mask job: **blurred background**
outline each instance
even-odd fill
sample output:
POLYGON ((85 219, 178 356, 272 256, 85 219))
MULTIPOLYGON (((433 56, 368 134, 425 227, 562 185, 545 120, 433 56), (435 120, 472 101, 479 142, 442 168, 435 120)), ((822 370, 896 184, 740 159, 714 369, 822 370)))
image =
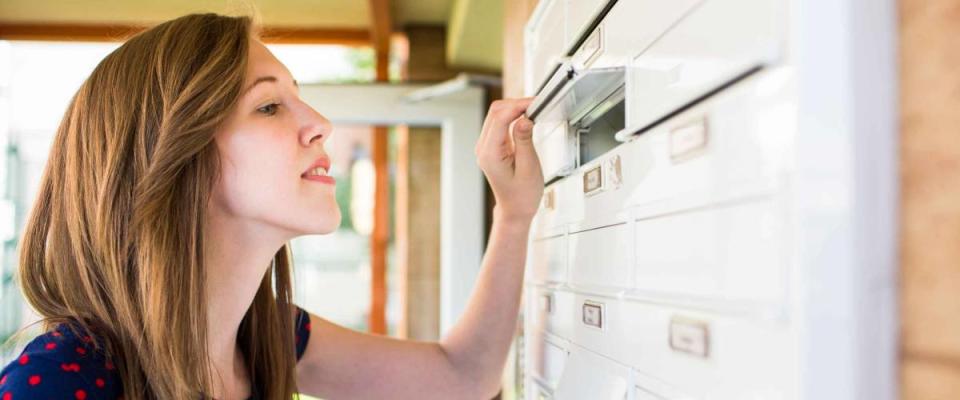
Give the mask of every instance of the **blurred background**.
MULTIPOLYGON (((37 319, 23 300, 16 285, 17 245, 57 126, 71 96, 103 57, 119 46, 125 36, 162 21, 195 12, 261 15, 267 45, 309 93, 353 91, 357 102, 381 100, 392 86, 418 93, 419 104, 439 112, 455 105, 481 116, 491 100, 523 94, 523 26, 536 6, 537 0, 265 0, 234 1, 70 0, 1 0, 0 9, 0 311, 0 360, 4 365, 18 348, 8 337, 37 319)), ((326 318, 356 330, 418 340, 437 340, 469 291, 489 227, 491 196, 477 173, 442 155, 453 142, 443 134, 445 119, 438 117, 426 122, 415 117, 384 119, 332 109, 336 132, 325 146, 332 159, 343 223, 333 235, 300 237, 293 242, 297 303, 326 318), (440 189, 446 173, 466 177, 476 201, 467 204, 470 221, 477 229, 461 238, 442 236, 441 199, 452 199, 440 189), (441 249, 448 247, 466 255, 465 264, 477 264, 453 281, 444 281, 441 249)), ((960 112, 960 59, 956 38, 960 36, 960 0, 898 0, 899 192, 899 374, 902 399, 960 399, 960 184, 960 112)), ((316 104, 327 104, 337 99, 315 97, 316 104)), ((513 364, 508 364, 507 375, 520 373, 513 364)))
MULTIPOLYGON (((479 114, 490 100, 500 97, 499 76, 502 53, 502 2, 436 0, 428 1, 194 1, 13 1, 0 1, 0 179, 0 235, 3 245, 0 261, 0 342, 37 319, 20 295, 15 280, 18 240, 35 194, 52 139, 68 101, 102 58, 118 47, 125 36, 162 21, 190 13, 258 14, 265 29, 264 42, 303 87, 332 85, 343 88, 417 82, 414 88, 426 88, 468 72, 487 79, 480 100, 471 106, 479 114)), ((300 237, 291 243, 295 260, 295 294, 297 303, 333 321, 356 330, 427 340, 436 339, 440 329, 439 246, 439 200, 441 127, 428 124, 341 122, 334 116, 335 132, 325 147, 333 162, 331 173, 338 179, 337 195, 343 217, 341 226, 334 234, 300 237), (416 232, 398 232, 395 220, 399 205, 407 223, 416 225, 416 232), (397 258, 398 234, 400 242, 416 244, 397 258), (409 321, 410 310, 416 310, 423 320, 409 321)), ((2 348, 5 358, 14 350, 13 342, 2 348)))

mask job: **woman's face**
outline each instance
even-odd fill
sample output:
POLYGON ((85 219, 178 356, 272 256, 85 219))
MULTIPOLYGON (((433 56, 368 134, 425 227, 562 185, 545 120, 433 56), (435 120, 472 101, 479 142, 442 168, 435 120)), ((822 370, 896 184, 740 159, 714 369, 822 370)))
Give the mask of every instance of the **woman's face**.
POLYGON ((213 195, 213 203, 219 215, 242 221, 243 225, 257 228, 272 227, 290 237, 306 234, 329 233, 339 226, 341 216, 335 198, 335 182, 324 172, 331 167, 323 146, 331 133, 331 123, 300 99, 297 85, 288 71, 263 44, 256 40, 251 40, 244 90, 234 110, 215 137, 221 160, 221 176, 213 195))

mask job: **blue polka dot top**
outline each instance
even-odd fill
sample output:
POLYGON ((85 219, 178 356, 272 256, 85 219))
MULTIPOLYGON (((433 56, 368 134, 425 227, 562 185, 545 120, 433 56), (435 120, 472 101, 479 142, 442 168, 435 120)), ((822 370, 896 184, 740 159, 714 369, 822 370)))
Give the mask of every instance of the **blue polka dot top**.
MULTIPOLYGON (((20 355, 0 371, 0 400, 54 399, 101 400, 114 400, 123 398, 123 392, 118 372, 102 353, 94 348, 91 336, 82 336, 61 324, 53 330, 35 338, 28 344, 20 355)), ((297 361, 301 358, 306 348, 311 328, 308 313, 298 306, 295 324, 296 336, 296 353, 297 361)), ((255 392, 251 400, 258 398, 255 392)))

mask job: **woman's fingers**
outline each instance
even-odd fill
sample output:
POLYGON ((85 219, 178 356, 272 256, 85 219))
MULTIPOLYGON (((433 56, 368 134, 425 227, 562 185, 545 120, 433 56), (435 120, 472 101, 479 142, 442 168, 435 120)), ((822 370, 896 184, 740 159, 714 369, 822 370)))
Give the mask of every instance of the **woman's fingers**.
POLYGON ((524 116, 517 120, 513 127, 513 135, 516 176, 523 178, 533 178, 541 174, 539 160, 533 142, 533 122, 524 116))
POLYGON ((538 159, 533 143, 533 122, 523 115, 532 100, 531 98, 520 99, 498 100, 492 104, 485 120, 483 128, 475 149, 478 164, 486 176, 496 198, 497 207, 507 215, 523 218, 529 217, 536 212, 543 189, 543 178, 538 159))
POLYGON ((501 151, 509 136, 509 128, 511 123, 522 115, 532 100, 532 98, 525 98, 523 99, 506 99, 494 101, 491 105, 485 120, 481 136, 478 141, 478 156, 485 152, 490 156, 495 157, 502 157, 501 151))

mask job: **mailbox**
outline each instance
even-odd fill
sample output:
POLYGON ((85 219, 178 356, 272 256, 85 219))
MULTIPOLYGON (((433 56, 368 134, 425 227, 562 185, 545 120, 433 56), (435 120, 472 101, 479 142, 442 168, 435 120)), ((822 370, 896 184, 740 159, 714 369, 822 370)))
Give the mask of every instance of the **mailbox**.
POLYGON ((886 382, 895 350, 889 315, 892 281, 892 256, 875 272, 870 238, 890 238, 890 226, 865 213, 883 211, 895 192, 873 169, 886 167, 896 132, 887 128, 875 143, 870 128, 882 101, 861 92, 882 84, 857 77, 852 68, 869 75, 872 58, 882 53, 869 33, 882 28, 881 13, 837 12, 826 5, 850 6, 846 0, 802 2, 778 0, 540 0, 525 29, 524 91, 535 98, 525 112, 535 122, 533 139, 546 181, 544 197, 533 224, 525 285, 525 334, 528 359, 524 399, 773 399, 846 398, 835 393, 862 394, 864 398, 893 399, 894 390, 879 389, 870 382, 886 382), (821 58, 817 47, 850 49, 821 58), (878 326, 877 337, 857 336, 878 326), (838 345, 825 339, 859 344, 853 348, 838 345), (842 351, 844 363, 835 362, 836 353, 842 351), (885 365, 868 371, 862 365, 885 365), (854 183, 853 176, 871 177, 854 183))

